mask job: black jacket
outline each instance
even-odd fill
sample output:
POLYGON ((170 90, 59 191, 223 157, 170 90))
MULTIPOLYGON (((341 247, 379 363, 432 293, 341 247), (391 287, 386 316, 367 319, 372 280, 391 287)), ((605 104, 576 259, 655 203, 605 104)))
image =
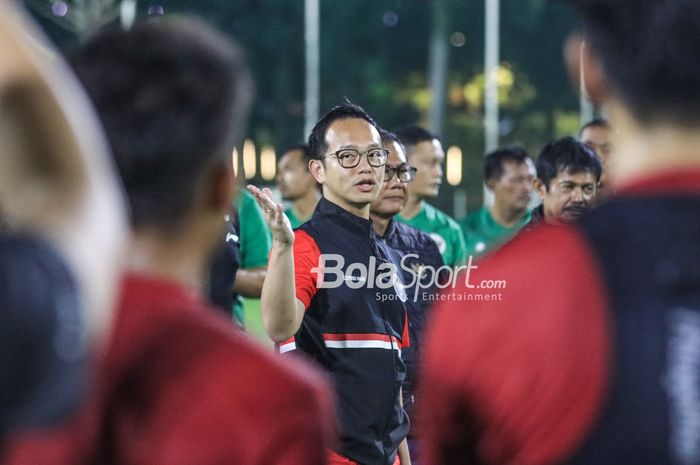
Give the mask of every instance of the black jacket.
POLYGON ((295 231, 295 270, 298 298, 303 292, 299 288, 302 279, 314 273, 313 267, 324 268, 325 281, 321 285, 315 280, 302 327, 292 340, 280 345, 280 352, 303 351, 327 369, 335 385, 338 403, 337 408, 341 454, 357 462, 368 465, 388 465, 393 463, 399 443, 406 437, 409 427, 408 418, 400 403, 399 392, 405 377, 405 367, 400 353, 409 343, 403 284, 395 283, 384 286, 379 276, 391 266, 399 273, 399 255, 375 234, 370 221, 356 216, 322 197, 311 219, 295 231), (302 249, 318 253, 303 264, 297 259, 302 249))

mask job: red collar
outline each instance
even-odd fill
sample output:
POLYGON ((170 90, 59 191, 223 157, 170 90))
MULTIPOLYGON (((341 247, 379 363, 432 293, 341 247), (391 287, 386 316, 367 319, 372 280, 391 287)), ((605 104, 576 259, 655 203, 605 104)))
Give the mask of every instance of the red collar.
POLYGON ((617 195, 630 196, 662 194, 669 195, 700 195, 700 169, 694 167, 690 169, 681 171, 677 169, 656 174, 637 178, 621 184, 616 190, 617 195))

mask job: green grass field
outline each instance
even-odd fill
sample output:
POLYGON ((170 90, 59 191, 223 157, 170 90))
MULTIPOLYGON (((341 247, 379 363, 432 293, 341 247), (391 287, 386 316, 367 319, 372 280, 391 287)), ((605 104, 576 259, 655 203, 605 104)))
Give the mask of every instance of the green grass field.
POLYGON ((243 307, 244 309, 244 320, 247 334, 252 338, 267 346, 273 347, 272 341, 266 336, 263 327, 260 314, 260 299, 244 299, 243 307))

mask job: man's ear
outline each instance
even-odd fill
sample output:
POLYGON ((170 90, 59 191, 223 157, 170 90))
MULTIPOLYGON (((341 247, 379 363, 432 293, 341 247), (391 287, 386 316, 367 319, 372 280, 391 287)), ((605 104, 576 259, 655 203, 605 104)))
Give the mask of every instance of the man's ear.
POLYGON ((223 161, 215 161, 211 167, 205 189, 206 189, 205 198, 206 207, 221 212, 224 214, 228 213, 231 207, 231 201, 235 180, 233 173, 227 163, 223 161))
POLYGON ((534 181, 534 187, 540 196, 543 201, 545 197, 547 192, 547 191, 546 187, 542 180, 538 178, 537 177, 534 181))
POLYGON ((580 34, 574 34, 567 39, 565 46, 565 59, 571 80, 577 90, 581 88, 581 81, 583 85, 589 99, 597 105, 601 105, 606 100, 607 94, 607 86, 602 64, 591 48, 580 34))
POLYGON ((309 161, 309 171, 316 181, 319 184, 323 185, 325 181, 325 166, 322 160, 313 159, 309 161))
POLYGON ((485 180, 485 182, 484 183, 488 189, 493 192, 494 190, 495 185, 497 184, 497 180, 496 180, 492 178, 485 180))

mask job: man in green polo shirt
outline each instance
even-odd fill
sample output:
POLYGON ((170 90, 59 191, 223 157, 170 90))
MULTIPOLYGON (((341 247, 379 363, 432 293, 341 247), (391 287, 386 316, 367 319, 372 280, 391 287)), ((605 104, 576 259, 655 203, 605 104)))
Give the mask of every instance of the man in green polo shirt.
POLYGON ((470 255, 482 255, 510 240, 531 218, 528 206, 532 198, 534 181, 536 176, 535 166, 527 151, 521 146, 514 145, 497 149, 485 157, 484 174, 485 183, 494 196, 493 205, 483 207, 479 210, 468 215, 460 221, 467 246, 467 250, 470 255))
POLYGON ((268 258, 272 242, 271 234, 264 219, 263 213, 252 195, 247 190, 241 189, 236 200, 237 217, 234 221, 239 234, 239 241, 240 267, 236 274, 233 291, 236 295, 232 308, 234 321, 240 326, 244 327, 244 306, 243 297, 251 299, 259 299, 266 273, 268 258))
POLYGON ((393 131, 406 148, 409 164, 417 168, 416 179, 408 185, 408 194, 406 205, 396 219, 411 226, 428 233, 435 241, 446 265, 451 266, 457 266, 465 263, 467 256, 466 247, 461 229, 455 220, 425 201, 437 197, 442 180, 445 155, 441 143, 437 137, 426 130, 417 126, 407 126, 393 131))
POLYGON ((297 228, 311 217, 321 196, 320 187, 309 171, 309 164, 310 158, 308 146, 304 144, 298 144, 290 147, 283 151, 278 164, 278 171, 276 182, 283 200, 290 202, 289 207, 285 209, 285 213, 289 220, 293 229, 297 228))

